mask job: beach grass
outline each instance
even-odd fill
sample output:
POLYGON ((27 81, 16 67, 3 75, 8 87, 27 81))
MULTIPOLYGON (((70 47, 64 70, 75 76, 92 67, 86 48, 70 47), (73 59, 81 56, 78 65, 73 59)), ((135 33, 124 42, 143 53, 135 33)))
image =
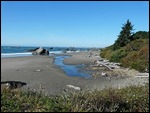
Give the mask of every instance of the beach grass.
POLYGON ((71 93, 67 92, 62 93, 64 94, 52 95, 47 95, 43 94, 43 93, 30 91, 26 90, 26 91, 18 89, 11 90, 4 87, 1 87, 1 112, 149 112, 149 84, 147 84, 143 86, 140 85, 136 86, 129 86, 121 89, 107 88, 104 89, 100 91, 99 90, 87 91, 73 92, 71 93))

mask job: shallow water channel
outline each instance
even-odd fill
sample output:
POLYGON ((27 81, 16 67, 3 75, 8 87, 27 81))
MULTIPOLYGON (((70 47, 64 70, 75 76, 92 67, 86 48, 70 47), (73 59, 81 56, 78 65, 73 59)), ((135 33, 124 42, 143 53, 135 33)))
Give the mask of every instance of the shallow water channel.
POLYGON ((90 78, 92 76, 90 74, 86 73, 79 69, 84 65, 68 65, 63 63, 64 59, 66 58, 70 58, 70 56, 56 56, 55 58, 55 62, 54 63, 62 69, 63 69, 68 76, 75 76, 87 78, 90 78))

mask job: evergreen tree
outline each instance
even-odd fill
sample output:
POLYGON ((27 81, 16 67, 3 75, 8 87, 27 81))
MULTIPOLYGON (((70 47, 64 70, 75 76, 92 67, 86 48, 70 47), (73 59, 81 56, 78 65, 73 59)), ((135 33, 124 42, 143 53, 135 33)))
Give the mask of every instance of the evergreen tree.
POLYGON ((118 34, 118 38, 115 42, 114 45, 114 49, 117 49, 124 46, 128 43, 130 42, 132 37, 131 37, 133 33, 132 30, 133 30, 133 26, 129 20, 127 20, 127 21, 124 25, 123 23, 122 31, 121 29, 119 36, 118 34))

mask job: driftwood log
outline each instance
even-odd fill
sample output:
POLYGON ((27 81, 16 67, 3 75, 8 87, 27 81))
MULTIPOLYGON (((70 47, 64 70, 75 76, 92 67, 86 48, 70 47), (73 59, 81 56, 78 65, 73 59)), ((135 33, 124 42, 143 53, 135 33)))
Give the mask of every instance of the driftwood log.
POLYGON ((101 66, 100 65, 107 67, 109 70, 113 70, 112 67, 109 66, 104 63, 97 60, 96 64, 97 62, 97 66, 101 66))
POLYGON ((120 66, 120 63, 116 63, 110 62, 107 60, 97 60, 92 63, 94 63, 97 65, 91 65, 91 67, 95 67, 104 66, 110 70, 112 70, 116 68, 120 68, 119 64, 120 66))
POLYGON ((134 77, 149 77, 149 73, 138 73, 138 75, 134 77))

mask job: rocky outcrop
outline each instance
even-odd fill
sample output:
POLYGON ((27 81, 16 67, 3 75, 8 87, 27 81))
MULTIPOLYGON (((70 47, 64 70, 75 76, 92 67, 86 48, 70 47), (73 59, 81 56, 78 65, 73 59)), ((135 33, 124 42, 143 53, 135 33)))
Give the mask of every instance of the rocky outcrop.
POLYGON ((34 55, 49 55, 49 51, 41 47, 39 48, 38 48, 34 51, 31 53, 34 55))

